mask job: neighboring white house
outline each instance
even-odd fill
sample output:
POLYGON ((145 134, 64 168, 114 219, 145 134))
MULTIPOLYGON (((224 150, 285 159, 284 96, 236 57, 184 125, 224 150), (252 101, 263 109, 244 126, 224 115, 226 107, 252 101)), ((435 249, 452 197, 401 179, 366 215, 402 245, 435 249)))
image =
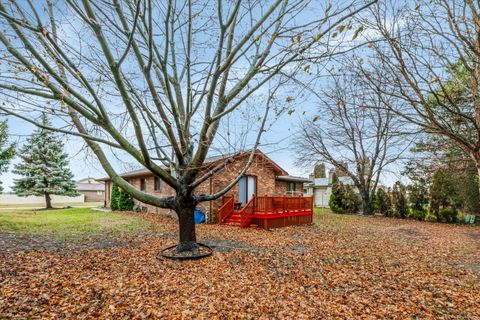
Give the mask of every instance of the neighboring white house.
POLYGON ((326 172, 324 164, 316 167, 314 175, 313 173, 309 176, 312 182, 304 184, 304 192, 305 196, 314 196, 314 205, 317 207, 329 207, 329 202, 330 196, 332 192, 333 174, 335 173, 339 181, 346 185, 353 185, 353 181, 350 177, 343 173, 337 170, 333 169, 329 170, 327 177, 326 172), (323 177, 315 177, 315 175, 325 176, 323 177))

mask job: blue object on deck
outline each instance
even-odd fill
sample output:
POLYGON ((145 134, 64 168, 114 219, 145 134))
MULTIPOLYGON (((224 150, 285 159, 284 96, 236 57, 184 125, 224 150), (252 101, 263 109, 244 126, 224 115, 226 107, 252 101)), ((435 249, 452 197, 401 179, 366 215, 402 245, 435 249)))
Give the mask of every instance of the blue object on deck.
POLYGON ((195 210, 194 213, 194 220, 195 224, 200 224, 205 222, 205 215, 202 211, 198 210, 195 210))

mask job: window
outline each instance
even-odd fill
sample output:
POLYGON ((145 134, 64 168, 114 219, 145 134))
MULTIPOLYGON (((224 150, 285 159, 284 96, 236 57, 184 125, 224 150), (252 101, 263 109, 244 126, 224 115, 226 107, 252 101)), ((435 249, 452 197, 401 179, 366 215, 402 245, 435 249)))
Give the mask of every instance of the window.
POLYGON ((159 177, 155 177, 154 180, 154 189, 155 191, 159 191, 161 188, 161 179, 159 177))
POLYGON ((147 187, 147 182, 146 178, 141 178, 140 181, 140 187, 141 191, 145 191, 147 187))
POLYGON ((296 191, 295 188, 295 183, 293 182, 288 182, 287 185, 287 192, 288 192, 292 193, 296 191))
POLYGON ((96 194, 100 196, 103 195, 103 191, 97 191, 96 194))

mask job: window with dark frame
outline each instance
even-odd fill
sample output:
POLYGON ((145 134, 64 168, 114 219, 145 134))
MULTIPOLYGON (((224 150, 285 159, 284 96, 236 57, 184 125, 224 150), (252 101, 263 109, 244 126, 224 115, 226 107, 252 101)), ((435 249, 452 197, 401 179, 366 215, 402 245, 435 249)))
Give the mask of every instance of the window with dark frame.
POLYGON ((141 178, 140 181, 140 187, 141 191, 145 191, 147 187, 147 183, 146 178, 141 178))
POLYGON ((161 187, 161 179, 159 177, 155 177, 154 180, 154 190, 156 191, 160 191, 161 187))
POLYGON ((293 182, 288 182, 287 185, 287 192, 293 192, 297 191, 295 189, 295 183, 293 182))

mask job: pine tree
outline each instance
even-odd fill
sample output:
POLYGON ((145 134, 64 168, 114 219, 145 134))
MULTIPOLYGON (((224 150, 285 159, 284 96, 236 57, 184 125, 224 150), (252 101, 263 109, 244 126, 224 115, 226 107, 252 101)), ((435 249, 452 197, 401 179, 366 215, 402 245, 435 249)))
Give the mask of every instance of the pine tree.
POLYGON ((392 194, 394 210, 395 214, 399 217, 404 218, 407 216, 408 212, 407 200, 406 196, 405 187, 401 182, 398 181, 394 184, 392 194))
MULTIPOLYGON (((8 138, 8 125, 6 121, 0 123, 0 174, 4 172, 8 169, 9 161, 14 157, 15 153, 15 146, 16 145, 12 144, 7 147, 6 146, 8 138)), ((0 180, 0 192, 4 191, 3 190, 2 183, 0 180)))
POLYGON ((126 192, 121 189, 120 190, 120 191, 118 199, 118 210, 127 211, 132 211, 133 209, 134 203, 132 197, 126 192))
POLYGON ((111 197, 110 204, 110 209, 113 211, 119 210, 119 201, 120 191, 118 186, 114 183, 112 185, 111 197))
MULTIPOLYGON (((19 155, 22 161, 16 165, 13 172, 23 177, 15 180, 13 190, 20 196, 45 196, 46 208, 52 208, 51 201, 51 195, 77 196, 76 185, 69 167, 68 156, 64 151, 64 143, 50 131, 43 129, 36 129, 20 150, 19 155)), ((44 116, 41 122, 45 125, 49 125, 48 119, 44 116)))

